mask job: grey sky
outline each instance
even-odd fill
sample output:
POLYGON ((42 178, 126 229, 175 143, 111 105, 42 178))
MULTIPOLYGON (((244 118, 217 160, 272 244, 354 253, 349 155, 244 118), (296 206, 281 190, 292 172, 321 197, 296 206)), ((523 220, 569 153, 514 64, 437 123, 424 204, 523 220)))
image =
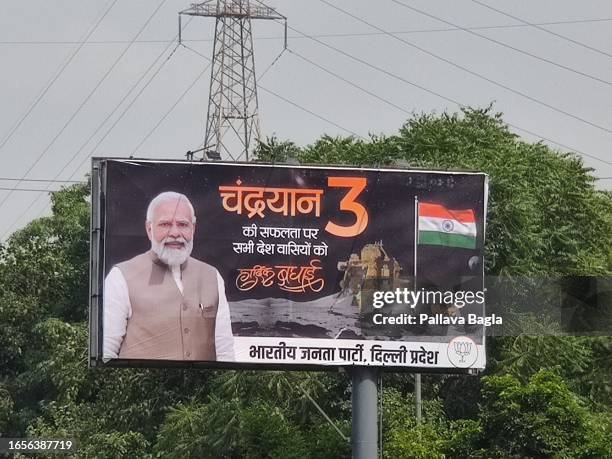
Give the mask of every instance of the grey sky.
MULTIPOLYGON (((494 101, 496 110, 504 113, 505 122, 612 163, 612 52, 612 2, 606 0, 577 2, 568 0, 478 0, 530 23, 586 21, 540 26, 596 49, 590 50, 503 15, 469 0, 439 1, 399 0, 405 4, 428 13, 427 17, 390 0, 348 0, 328 1, 375 26, 366 25, 318 0, 300 1, 277 0, 266 2, 288 17, 290 26, 389 73, 385 74, 290 30, 289 48, 260 80, 259 102, 262 132, 305 145, 324 134, 348 135, 341 129, 265 91, 269 90, 355 134, 395 133, 412 112, 440 112, 459 108, 447 99, 474 106, 485 106, 494 101), (300 54, 401 108, 396 108, 345 83, 300 58, 300 54), (529 57, 462 30, 450 30, 449 22, 542 58, 529 57), (458 65, 453 66, 409 46, 406 41, 458 65), (447 98, 443 99, 406 82, 406 80, 447 98), (394 32, 403 42, 380 32, 394 32)), ((81 180, 89 168, 88 155, 179 158, 202 143, 210 74, 206 72, 144 143, 145 138, 202 71, 208 62, 188 49, 179 47, 112 130, 111 126, 175 46, 162 53, 177 33, 177 12, 190 6, 188 2, 177 0, 118 0, 88 40, 7 142, 7 136, 113 0, 4 1, 0 2, 0 55, 2 59, 2 84, 0 88, 0 178, 20 178, 41 179, 81 180), (103 122, 159 55, 160 60, 103 126, 103 122), (132 46, 128 46, 158 5, 162 5, 132 46), (124 50, 128 49, 96 91, 92 91, 124 50)), ((21 191, 13 193, 1 207, 0 237, 50 210, 45 192, 21 191)), ((262 74, 282 50, 282 25, 271 21, 255 21, 254 29, 257 72, 262 74)), ((210 57, 214 19, 196 18, 187 27, 183 36, 188 46, 210 57)), ((612 165, 586 157, 585 162, 600 177, 612 177, 612 165)), ((24 180, 19 189, 56 189, 60 184, 24 180)), ((0 180, 0 203, 16 185, 16 181, 0 180)), ((516 130, 524 139, 536 141, 539 137, 516 130)), ((598 181, 601 188, 612 188, 612 179, 598 181)))

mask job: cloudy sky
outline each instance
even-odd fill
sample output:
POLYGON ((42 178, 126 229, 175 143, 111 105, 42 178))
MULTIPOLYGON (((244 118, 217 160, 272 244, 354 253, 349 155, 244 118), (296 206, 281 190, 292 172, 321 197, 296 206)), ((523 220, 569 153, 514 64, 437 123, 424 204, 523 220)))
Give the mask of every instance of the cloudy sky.
MULTIPOLYGON (((510 2, 498 0, 307 0, 278 0, 266 2, 289 19, 289 49, 283 53, 283 25, 274 21, 257 21, 253 23, 262 133, 306 145, 323 135, 393 134, 413 112, 456 111, 462 105, 486 106, 492 103, 516 133, 530 141, 541 140, 560 150, 580 152, 599 180, 598 187, 612 189, 612 70, 612 3, 608 0, 519 0, 510 2)), ((29 221, 49 212, 48 192, 74 180, 82 180, 90 167, 90 156, 184 158, 185 152, 202 145, 210 77, 205 56, 211 56, 214 18, 195 18, 184 25, 185 46, 176 47, 177 13, 190 5, 181 0, 80 0, 32 1, 3 0, 0 4, 1 107, 0 112, 0 240, 29 221)))

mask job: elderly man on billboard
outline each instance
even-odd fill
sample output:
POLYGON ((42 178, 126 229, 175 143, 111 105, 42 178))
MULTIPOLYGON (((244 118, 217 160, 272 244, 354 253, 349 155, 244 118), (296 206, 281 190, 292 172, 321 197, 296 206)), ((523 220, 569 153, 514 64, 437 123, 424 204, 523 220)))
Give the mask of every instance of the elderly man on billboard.
POLYGON ((147 235, 151 243, 151 250, 114 266, 106 277, 104 288, 103 359, 158 359, 180 361, 188 360, 205 361, 234 361, 233 339, 229 309, 222 278, 215 268, 191 257, 196 220, 193 206, 185 195, 174 192, 164 192, 155 197, 148 206, 145 225, 147 235))

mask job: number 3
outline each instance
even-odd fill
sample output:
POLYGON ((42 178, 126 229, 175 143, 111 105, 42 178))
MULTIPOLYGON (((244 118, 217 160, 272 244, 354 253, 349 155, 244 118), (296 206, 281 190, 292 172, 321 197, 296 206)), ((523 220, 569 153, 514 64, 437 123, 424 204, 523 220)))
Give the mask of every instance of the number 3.
POLYGON ((367 228, 369 217, 366 208, 355 200, 365 188, 367 184, 367 179, 363 177, 328 177, 328 187, 346 187, 350 189, 340 202, 340 210, 350 212, 354 214, 356 218, 355 223, 349 226, 344 226, 338 225, 330 221, 326 225, 325 230, 334 235, 341 237, 352 237, 360 234, 367 228))

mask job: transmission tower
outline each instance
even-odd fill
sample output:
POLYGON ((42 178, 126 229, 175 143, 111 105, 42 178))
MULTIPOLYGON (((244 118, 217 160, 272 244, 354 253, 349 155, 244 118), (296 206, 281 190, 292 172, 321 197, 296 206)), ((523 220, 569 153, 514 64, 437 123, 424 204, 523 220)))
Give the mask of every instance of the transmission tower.
POLYGON ((259 140, 260 136, 258 113, 258 103, 251 19, 283 20, 285 24, 285 48, 286 46, 286 18, 262 3, 258 2, 259 6, 251 6, 249 0, 210 0, 205 2, 193 4, 187 9, 179 13, 179 37, 181 33, 181 15, 212 17, 216 18, 214 43, 211 70, 211 77, 204 146, 199 151, 203 152, 202 159, 206 155, 210 158, 219 159, 223 155, 228 156, 234 160, 244 158, 249 161, 249 150, 254 140, 259 140))

